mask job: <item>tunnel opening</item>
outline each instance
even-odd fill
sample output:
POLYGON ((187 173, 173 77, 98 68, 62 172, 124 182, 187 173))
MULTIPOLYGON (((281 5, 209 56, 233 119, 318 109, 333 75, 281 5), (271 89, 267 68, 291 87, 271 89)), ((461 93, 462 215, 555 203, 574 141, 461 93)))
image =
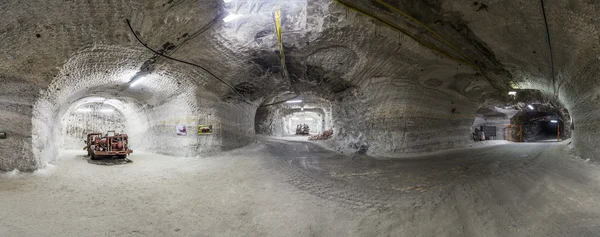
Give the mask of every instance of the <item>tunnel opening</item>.
POLYGON ((513 142, 559 141, 570 138, 574 127, 572 119, 569 112, 561 102, 553 96, 540 90, 534 89, 520 89, 509 92, 507 97, 497 100, 490 101, 476 111, 474 120, 471 128, 474 141, 495 140, 505 140, 513 142))
POLYGON ((102 103, 91 103, 89 104, 85 104, 72 109, 70 113, 65 115, 61 121, 62 127, 61 135, 63 140, 62 144, 64 149, 78 149, 82 147, 82 141, 87 140, 87 134, 98 132, 114 131, 121 134, 125 134, 126 117, 116 107, 102 103))
POLYGON ((72 56, 46 90, 39 95, 33 107, 32 125, 31 132, 33 157, 29 158, 30 170, 42 168, 57 161, 60 152, 74 148, 80 150, 84 145, 82 136, 90 132, 105 133, 109 130, 127 133, 131 147, 137 151, 184 157, 193 157, 199 154, 232 149, 246 145, 254 139, 254 129, 247 129, 253 120, 256 107, 252 105, 242 105, 224 101, 216 94, 221 88, 208 88, 205 75, 178 65, 160 69, 155 69, 151 72, 144 71, 147 59, 142 52, 134 49, 111 46, 97 46, 82 51, 72 56), (184 135, 177 133, 177 128, 183 126, 190 132, 184 135), (197 132, 202 126, 211 128, 210 134, 197 132))
POLYGON ((323 133, 325 131, 332 128, 331 103, 323 98, 311 95, 305 95, 292 99, 282 100, 278 97, 285 98, 292 98, 289 96, 281 95, 271 100, 280 100, 283 102, 277 104, 259 107, 256 114, 255 123, 255 128, 256 134, 277 137, 301 137, 312 136, 323 133))
POLYGON ((85 146, 85 142, 88 134, 93 133, 105 134, 109 131, 113 131, 118 134, 127 134, 131 139, 133 145, 129 148, 146 149, 144 140, 141 135, 150 128, 148 114, 139 108, 139 101, 122 95, 121 96, 105 97, 94 96, 81 98, 66 106, 67 108, 59 117, 59 126, 60 136, 62 143, 57 144, 59 150, 80 149, 85 146))
POLYGON ((471 128, 473 132, 473 141, 492 140, 508 140, 508 135, 506 129, 511 123, 510 118, 520 111, 510 107, 490 106, 492 107, 484 107, 477 110, 475 119, 471 128))
POLYGON ((548 104, 528 104, 518 113, 511 118, 511 124, 507 129, 509 136, 509 140, 521 142, 560 141, 571 137, 572 127, 571 118, 567 110, 559 106, 548 104))
POLYGON ((319 112, 307 111, 302 110, 293 112, 283 118, 285 124, 284 131, 284 135, 313 135, 321 133, 324 129, 325 125, 323 119, 323 114, 319 112))

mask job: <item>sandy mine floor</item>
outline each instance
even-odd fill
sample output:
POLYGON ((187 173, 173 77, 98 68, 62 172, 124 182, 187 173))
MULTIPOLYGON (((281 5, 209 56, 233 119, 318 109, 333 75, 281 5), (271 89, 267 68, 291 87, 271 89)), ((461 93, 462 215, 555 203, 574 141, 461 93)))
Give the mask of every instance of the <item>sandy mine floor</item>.
POLYGON ((117 166, 90 165, 80 151, 64 152, 56 166, 30 174, 8 173, 0 175, 0 236, 385 236, 600 236, 600 168, 569 155, 565 144, 543 143, 507 144, 456 150, 419 157, 396 159, 380 159, 364 156, 341 156, 307 142, 263 139, 252 146, 209 158, 182 158, 137 152, 130 157, 135 163, 117 166))

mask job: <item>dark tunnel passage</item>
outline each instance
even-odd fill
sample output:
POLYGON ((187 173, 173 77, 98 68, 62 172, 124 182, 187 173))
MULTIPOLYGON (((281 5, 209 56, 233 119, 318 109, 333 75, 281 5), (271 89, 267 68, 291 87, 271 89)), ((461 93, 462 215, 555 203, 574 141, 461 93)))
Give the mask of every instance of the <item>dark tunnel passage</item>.
POLYGON ((510 140, 515 141, 529 142, 542 141, 560 141, 571 137, 571 119, 567 110, 553 107, 553 106, 538 104, 529 104, 523 110, 512 117, 510 128, 506 128, 511 132, 510 140))

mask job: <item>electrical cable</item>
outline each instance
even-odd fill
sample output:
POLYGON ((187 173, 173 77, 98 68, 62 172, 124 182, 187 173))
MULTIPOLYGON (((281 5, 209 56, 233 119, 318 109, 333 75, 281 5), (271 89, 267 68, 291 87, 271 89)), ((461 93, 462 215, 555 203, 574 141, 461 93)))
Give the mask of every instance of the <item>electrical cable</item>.
POLYGON ((387 3, 382 0, 375 0, 379 3, 391 9, 408 18, 414 22, 420 25, 435 36, 441 41, 459 53, 467 59, 472 62, 473 60, 465 53, 457 47, 451 43, 442 36, 437 33, 425 24, 415 18, 395 7, 387 3))
POLYGON ((550 56, 551 68, 552 78, 553 90, 555 98, 557 97, 557 94, 555 82, 555 75, 554 64, 552 47, 551 42, 550 33, 545 9, 544 0, 540 0, 543 16, 545 24, 548 45, 550 56))
POLYGON ((295 99, 299 97, 299 95, 296 95, 295 97, 288 99, 272 103, 264 105, 259 106, 262 107, 266 107, 270 106, 284 103, 288 101, 288 100, 292 100, 295 99))
POLYGON ((405 29, 398 26, 393 23, 379 17, 371 13, 366 10, 348 3, 341 0, 337 0, 335 1, 352 10, 374 19, 383 23, 389 27, 406 35, 412 39, 425 46, 426 47, 431 49, 449 58, 461 63, 468 65, 476 66, 471 63, 458 58, 440 49, 435 46, 428 43, 419 38, 414 34, 405 29))
POLYGON ((170 54, 171 55, 172 55, 180 48, 190 40, 194 39, 195 38, 200 35, 206 31, 215 24, 218 19, 220 19, 220 18, 222 14, 218 14, 213 20, 203 27, 197 31, 190 35, 182 42, 178 45, 177 45, 175 49, 174 48, 170 54))
POLYGON ((252 105, 247 99, 232 86, 223 80, 218 77, 207 69, 197 64, 178 59, 165 55, 151 48, 139 38, 135 32, 132 27, 129 19, 126 19, 127 25, 128 23, 129 28, 136 39, 136 40, 146 48, 156 54, 168 59, 189 65, 197 67, 201 69, 222 83, 226 85, 232 89, 236 94, 242 98, 244 103, 245 102, 252 105))
POLYGON ((414 34, 405 29, 398 26, 393 23, 379 17, 371 13, 364 9, 341 0, 334 0, 338 3, 349 9, 371 18, 376 20, 397 31, 402 33, 406 35, 420 44, 452 60, 466 65, 478 70, 482 72, 482 74, 490 84, 493 87, 497 90, 503 92, 507 90, 499 88, 492 82, 496 79, 495 76, 485 69, 480 66, 476 65, 475 63, 466 61, 455 56, 421 39, 414 34))
POLYGON ((463 51, 451 43, 432 29, 422 22, 406 13, 395 7, 387 3, 382 0, 375 0, 379 3, 395 11, 408 18, 414 22, 420 25, 428 31, 445 44, 447 45, 456 51, 464 57, 475 66, 487 74, 493 77, 493 75, 483 68, 475 64, 472 58, 471 58, 463 51))
POLYGON ((281 11, 279 8, 275 11, 274 18, 275 23, 277 38, 278 36, 278 45, 280 48, 280 57, 282 69, 282 75, 285 79, 289 79, 289 85, 292 90, 296 96, 290 99, 288 99, 276 102, 263 105, 259 106, 262 107, 266 107, 274 105, 276 105, 284 103, 289 100, 298 98, 300 96, 297 90, 293 87, 293 82, 289 76, 287 69, 285 58, 284 48, 282 40, 281 17, 281 11))

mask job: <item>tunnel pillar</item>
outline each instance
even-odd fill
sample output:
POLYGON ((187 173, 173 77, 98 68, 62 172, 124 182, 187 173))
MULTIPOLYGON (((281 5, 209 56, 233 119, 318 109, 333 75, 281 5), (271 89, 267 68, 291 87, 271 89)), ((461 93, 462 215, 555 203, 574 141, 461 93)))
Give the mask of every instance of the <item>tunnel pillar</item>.
POLYGON ((6 138, 0 138, 0 171, 10 171, 16 169, 23 171, 29 171, 34 170, 40 165, 37 164, 32 151, 32 136, 31 132, 32 124, 32 108, 39 88, 27 82, 22 78, 6 78, 0 76, 0 83, 3 87, 0 91, 0 125, 0 133, 5 133, 6 138))

